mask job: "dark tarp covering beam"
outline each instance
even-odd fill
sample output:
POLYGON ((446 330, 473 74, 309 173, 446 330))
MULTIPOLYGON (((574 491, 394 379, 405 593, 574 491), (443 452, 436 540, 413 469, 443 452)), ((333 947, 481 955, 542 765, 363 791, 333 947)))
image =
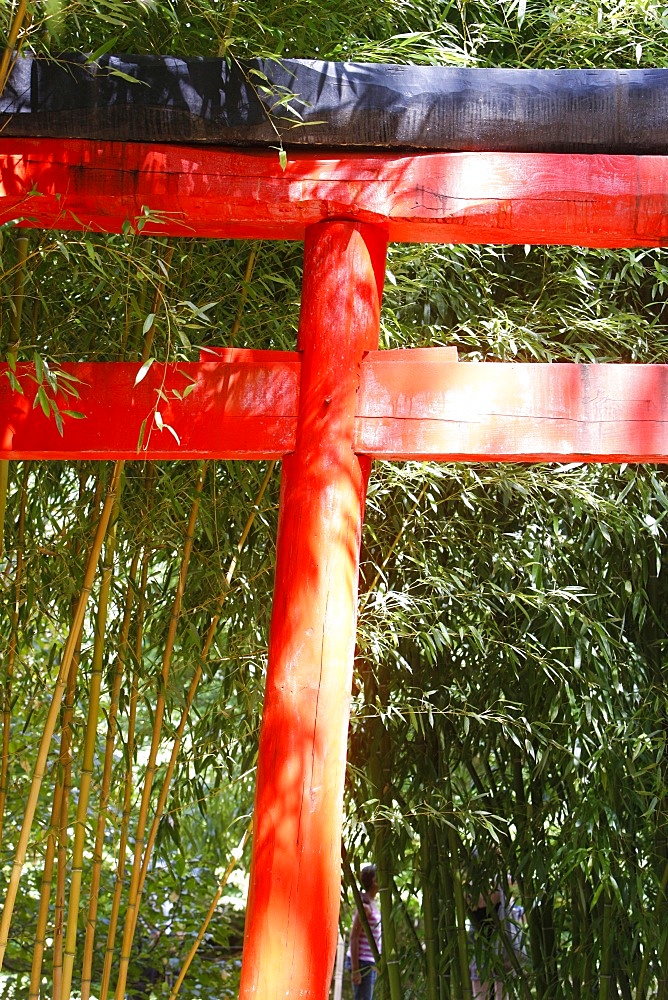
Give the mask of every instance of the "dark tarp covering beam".
POLYGON ((0 101, 0 133, 4 137, 45 137, 176 143, 203 143, 242 147, 278 145, 330 149, 626 153, 639 154, 668 153, 668 70, 555 70, 479 69, 258 59, 242 63, 217 59, 106 55, 90 63, 82 55, 66 55, 56 60, 19 55, 0 101))

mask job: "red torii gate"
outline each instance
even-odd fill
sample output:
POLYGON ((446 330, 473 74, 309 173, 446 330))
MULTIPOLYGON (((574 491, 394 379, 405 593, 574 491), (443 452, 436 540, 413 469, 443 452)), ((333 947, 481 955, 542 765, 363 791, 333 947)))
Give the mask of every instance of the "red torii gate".
POLYGON ((358 559, 366 486, 372 458, 507 461, 665 461, 668 457, 668 365, 458 364, 454 348, 377 351, 380 307, 387 241, 551 243, 591 246, 660 246, 668 240, 668 156, 541 152, 291 153, 284 165, 275 153, 77 139, 0 139, 0 222, 21 217, 20 225, 119 232, 128 221, 141 217, 145 234, 306 239, 297 353, 221 349, 192 364, 154 364, 137 386, 138 362, 62 365, 80 379, 82 421, 65 420, 63 437, 32 401, 28 365, 16 367, 26 395, 11 393, 7 379, 0 383, 0 456, 6 458, 136 459, 142 424, 149 419, 139 455, 149 459, 283 459, 275 590, 259 759, 241 997, 326 997, 333 967, 339 906, 341 810, 355 633, 358 559), (179 440, 151 424, 161 389, 160 412, 179 440))

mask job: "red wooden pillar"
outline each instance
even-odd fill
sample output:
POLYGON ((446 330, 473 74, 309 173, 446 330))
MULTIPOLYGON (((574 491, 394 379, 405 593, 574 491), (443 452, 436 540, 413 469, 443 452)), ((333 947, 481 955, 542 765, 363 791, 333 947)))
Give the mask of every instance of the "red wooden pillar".
POLYGON ((298 346, 303 355, 296 448, 283 462, 275 587, 269 649, 269 661, 259 752, 254 831, 240 996, 276 1000, 307 998, 322 1000, 327 996, 335 955, 340 892, 340 847, 343 787, 355 634, 359 549, 369 462, 353 451, 355 401, 363 353, 377 347, 386 237, 382 229, 343 220, 316 224, 307 231, 298 346))

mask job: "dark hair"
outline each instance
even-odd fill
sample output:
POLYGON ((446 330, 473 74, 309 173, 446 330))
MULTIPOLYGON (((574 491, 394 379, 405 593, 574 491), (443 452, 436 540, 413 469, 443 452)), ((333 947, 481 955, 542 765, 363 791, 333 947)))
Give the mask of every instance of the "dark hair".
POLYGON ((376 864, 372 864, 362 867, 360 875, 360 880, 363 887, 367 892, 371 889, 372 883, 376 876, 376 864))

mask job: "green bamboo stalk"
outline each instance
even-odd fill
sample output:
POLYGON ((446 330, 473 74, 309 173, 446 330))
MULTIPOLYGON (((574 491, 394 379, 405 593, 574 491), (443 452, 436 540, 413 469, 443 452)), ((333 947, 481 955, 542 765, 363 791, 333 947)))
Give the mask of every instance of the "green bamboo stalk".
POLYGON ((16 245, 16 263, 14 269, 14 283, 12 297, 13 314, 11 328, 11 338, 8 344, 7 353, 15 358, 17 349, 20 339, 20 332, 25 293, 25 286, 27 278, 27 270, 26 266, 28 246, 28 236, 24 233, 17 236, 16 245))
POLYGON ((0 766, 0 845, 2 840, 8 781, 10 736, 11 724, 11 702, 13 678, 18 642, 18 636, 24 568, 25 521, 26 515, 29 463, 24 463, 16 547, 16 563, 14 583, 14 606, 12 612, 9 647, 7 653, 7 661, 4 686, 4 696, 2 722, 2 746, 0 766))
POLYGON ((442 944, 440 967, 440 995, 455 1000, 461 996, 461 986, 457 947, 457 925, 452 872, 447 845, 447 832, 444 825, 431 830, 435 843, 435 850, 438 860, 439 883, 442 899, 439 924, 441 931, 440 936, 442 944))
MULTIPOLYGON (((636 986, 636 996, 637 1000, 643 1000, 648 990, 648 979, 649 967, 654 951, 654 950, 648 942, 644 952, 636 986)), ((668 885, 668 860, 664 866, 657 897, 660 904, 662 897, 665 901, 666 892, 668 885)), ((657 916, 659 909, 659 905, 657 905, 657 916)))
POLYGON ((410 913, 407 905, 401 894, 394 877, 392 879, 392 889, 394 897, 401 912, 409 939, 411 940, 415 949, 415 953, 421 958, 424 966, 424 961, 423 944, 416 929, 414 921, 410 913))
POLYGON ((103 856, 103 849, 108 807, 110 797, 114 750, 116 741, 117 719, 120 695, 126 663, 126 658, 136 585, 136 577, 141 550, 136 549, 131 563, 117 654, 113 673, 103 770, 91 875, 91 880, 82 966, 81 1000, 89 1000, 92 984, 92 971, 99 891, 103 856))
MULTIPOLYGON (((119 358, 125 361, 131 331, 136 331, 141 329, 146 311, 147 289, 147 280, 145 276, 140 286, 139 298, 137 303, 139 314, 143 318, 132 320, 129 296, 129 286, 137 271, 142 272, 142 262, 138 263, 134 257, 134 247, 128 254, 127 262, 126 291, 124 325, 119 347, 119 358)), ((146 237, 141 240, 146 269, 150 269, 153 241, 151 237, 146 237)))
MULTIPOLYGON (((142 354, 142 361, 147 361, 150 356, 156 330, 156 321, 154 319, 144 338, 142 354)), ((154 317, 156 316, 160 307, 167 279, 164 273, 155 288, 152 303, 152 312, 154 317)), ((163 262, 166 270, 170 267, 176 246, 172 244, 166 248, 163 262)))
MULTIPOLYGON (((441 944, 441 954, 439 966, 439 990, 442 1000, 461 1000, 463 987, 459 961, 457 915, 455 899, 454 870, 449 851, 448 830, 448 816, 439 818, 439 822, 431 824, 432 854, 438 859, 438 883, 441 900, 439 910, 439 936, 441 944)), ((425 741, 425 752, 428 760, 435 762, 436 777, 439 789, 449 787, 449 768, 446 750, 441 741, 440 735, 432 730, 429 739, 425 741)))
POLYGON ((583 923, 584 925, 581 903, 579 896, 578 881, 574 872, 570 880, 570 906, 572 919, 571 977, 573 1000, 582 1000, 582 973, 584 944, 583 923))
POLYGON ((608 890, 604 890, 603 923, 601 949, 601 960, 599 974, 599 1000, 607 1000, 610 996, 612 953, 613 947, 612 904, 608 890))
POLYGON ((232 854, 231 859, 224 873, 196 938, 185 960, 178 977, 169 995, 169 1000, 175 1000, 185 979, 188 970, 198 950, 230 876, 242 855, 243 851, 252 831, 252 818, 237 848, 232 854))
MULTIPOLYGON (((540 904, 532 906, 540 931, 542 967, 546 982, 546 997, 550 1000, 558 1000, 561 993, 557 957, 557 945, 555 931, 554 890, 549 882, 545 882, 541 892, 540 904)), ((529 785, 531 796, 531 818, 540 816, 545 795, 545 790, 540 773, 533 769, 529 769, 529 785)), ((543 842, 537 838, 534 841, 534 853, 543 851, 543 842)), ((548 869, 543 863, 542 868, 548 869)))
POLYGON ((591 916, 593 894, 582 870, 577 868, 577 874, 584 926, 585 944, 584 964, 582 980, 582 991, 585 998, 593 996, 594 992, 594 933, 591 916))
POLYGON ((117 462, 108 490, 92 543, 70 633, 63 651, 60 667, 39 748, 12 869, 10 876, 0 923, 0 970, 4 960, 12 917, 20 880, 25 862, 33 822, 38 802, 39 793, 46 769, 49 750, 55 729, 70 668, 83 622, 102 546, 110 519, 121 472, 121 464, 117 462))
POLYGON ((139 685, 139 666, 142 657, 143 635, 143 624, 146 605, 147 584, 150 561, 150 550, 147 545, 143 555, 137 608, 133 674, 130 698, 127 737, 127 768, 124 785, 122 815, 119 839, 118 859, 115 885, 109 922, 99 997, 99 1000, 107 1000, 110 982, 121 899, 124 882, 126 849, 129 837, 133 784, 133 765, 136 743, 136 721, 139 685))
POLYGON ((501 920, 491 898, 491 893, 483 890, 483 894, 487 910, 493 921, 497 935, 501 943, 505 960, 512 968, 514 977, 520 986, 520 991, 525 1000, 532 1000, 531 991, 525 972, 512 946, 506 923, 501 920))
POLYGON ((427 814, 423 812, 419 816, 420 844, 420 872, 423 906, 424 939, 426 966, 425 991, 426 1000, 439 1000, 438 951, 438 942, 436 920, 438 907, 433 876, 434 867, 432 861, 430 848, 429 825, 427 814))
POLYGON ((187 693, 183 710, 176 732, 168 765, 144 852, 140 879, 139 894, 141 896, 148 871, 151 856, 166 803, 172 778, 182 743, 183 735, 195 695, 203 673, 203 665, 207 660, 219 624, 223 606, 231 585, 238 561, 255 519, 261 502, 275 467, 275 462, 271 461, 268 466, 253 506, 240 537, 235 554, 231 559, 225 578, 225 589, 218 599, 203 645, 199 661, 187 693))
POLYGON ((472 989, 469 960, 466 924, 467 906, 460 866, 456 832, 454 826, 454 811, 450 794, 450 783, 448 778, 448 805, 452 818, 451 822, 446 823, 447 839, 453 883, 453 891, 457 924, 456 928, 457 946, 457 951, 462 1000, 472 1000, 472 989))
MULTIPOLYGON (((13 309, 10 336, 7 346, 7 358, 9 362, 15 362, 20 335, 21 320, 23 308, 25 284, 27 276, 26 262, 27 258, 28 238, 24 233, 17 237, 16 247, 17 251, 17 259, 14 271, 14 284, 12 296, 12 305, 13 309)), ((9 481, 9 461, 3 458, 0 462, 0 558, 4 552, 4 533, 7 497, 9 481)), ((2 81, 2 71, 0 67, 0 81, 2 81)), ((2 90, 3 83, 0 87, 0 94, 2 90)))
MULTIPOLYGON (((391 783, 392 749, 389 734, 380 716, 377 712, 373 720, 373 742, 369 763, 369 776, 374 796, 379 804, 379 812, 374 825, 374 850, 377 872, 378 891, 382 923, 383 947, 381 957, 381 968, 380 987, 384 994, 388 993, 391 1000, 401 1000, 402 992, 397 939, 393 913, 392 892, 393 859, 389 823, 384 811, 387 801, 387 789, 391 783)), ((382 704, 386 703, 389 690, 389 672, 386 664, 381 663, 377 665, 378 677, 377 700, 382 704)))
POLYGON ((135 846, 119 965, 118 977, 115 994, 116 1000, 124 1000, 125 989, 132 946, 138 915, 141 868, 148 811, 154 777, 157 769, 157 758, 161 737, 170 668, 177 628, 181 612, 183 597, 201 496, 206 472, 206 463, 202 463, 192 504, 186 533, 178 582, 168 629, 158 687, 151 745, 143 784, 141 801, 135 837, 135 846))
POLYGON ((94 765, 100 703, 105 637, 116 542, 116 528, 123 481, 121 475, 105 545, 105 556, 101 570, 101 578, 88 697, 88 713, 84 739, 83 759, 80 778, 70 880, 70 888, 64 951, 61 995, 64 1000, 70 1000, 73 970, 76 953, 76 946, 86 834, 86 825, 94 765))
MULTIPOLYGON (((666 928, 668 919, 668 899, 665 880, 668 863, 668 796, 664 795, 657 811, 657 827, 654 839, 654 848, 658 865, 664 867, 654 909, 658 930, 656 951, 657 977, 657 1000, 668 1000, 668 932, 666 928)), ((653 588, 654 606, 659 603, 656 597, 658 588, 655 581, 653 588)), ((666 788, 665 781, 662 781, 663 787, 666 788)), ((661 778, 665 777, 662 772, 661 778)))
MULTIPOLYGON (((518 867, 517 877, 523 901, 527 912, 532 966, 535 977, 534 981, 538 1000, 547 1000, 548 990, 540 912, 535 895, 534 883, 530 872, 526 871, 522 861, 518 867)), ((514 818, 517 829, 517 839, 521 859, 530 857, 534 844, 532 825, 533 813, 531 804, 527 797, 524 781, 522 758, 518 749, 513 747, 512 756, 512 776, 516 802, 516 810, 514 818)))

